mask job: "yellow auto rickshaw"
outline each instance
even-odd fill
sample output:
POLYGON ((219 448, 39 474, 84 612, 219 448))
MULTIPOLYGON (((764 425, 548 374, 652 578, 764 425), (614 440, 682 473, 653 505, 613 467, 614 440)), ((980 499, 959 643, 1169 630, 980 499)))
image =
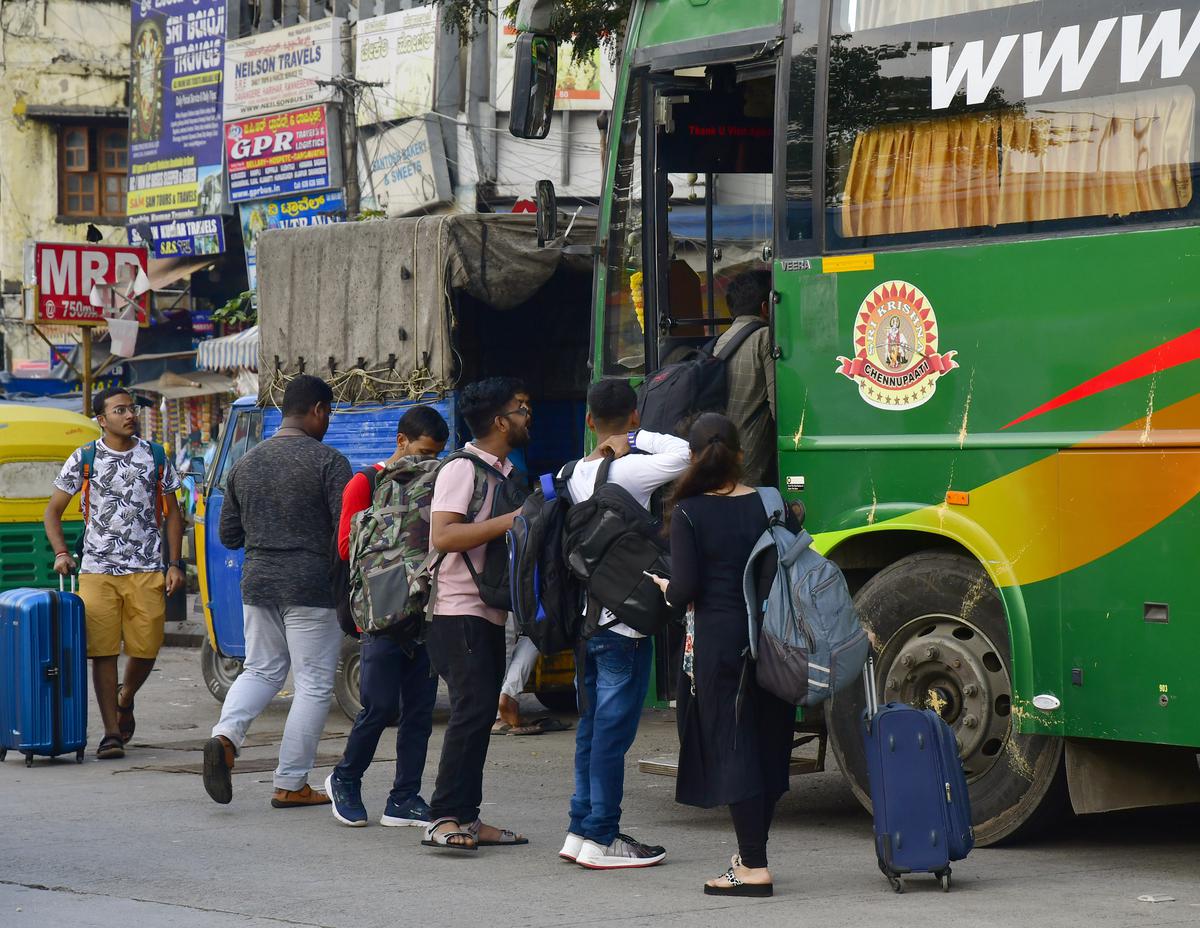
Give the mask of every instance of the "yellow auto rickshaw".
MULTIPOLYGON (((54 554, 45 536, 42 519, 53 485, 65 461, 76 448, 100 437, 100 429, 93 421, 81 415, 55 408, 3 403, 0 407, 0 591, 22 587, 49 588, 57 585, 53 570, 54 554)), ((63 516, 63 526, 68 545, 74 546, 83 526, 79 505, 71 504, 63 516)))

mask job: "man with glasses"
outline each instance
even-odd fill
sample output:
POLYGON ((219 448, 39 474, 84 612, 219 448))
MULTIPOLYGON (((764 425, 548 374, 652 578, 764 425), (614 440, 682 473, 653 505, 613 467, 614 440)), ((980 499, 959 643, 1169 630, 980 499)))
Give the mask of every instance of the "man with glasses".
POLYGON ((474 851, 481 846, 506 846, 527 843, 526 839, 510 831, 480 822, 483 772, 505 667, 505 610, 485 605, 466 558, 470 558, 476 575, 484 570, 487 544, 503 537, 512 525, 517 511, 493 517, 493 496, 514 470, 508 455, 529 443, 531 409, 517 398, 521 386, 510 378, 490 378, 467 386, 460 396, 458 410, 475 438, 461 449, 483 465, 464 457, 446 462, 437 475, 431 503, 431 549, 444 555, 438 569, 432 621, 426 636, 431 663, 446 682, 450 700, 450 717, 445 734, 435 789, 430 803, 431 819, 423 844, 441 850, 474 851), (477 473, 484 473, 487 487, 477 503, 477 473))
POLYGON ((165 598, 184 586, 185 578, 181 553, 183 522, 175 493, 181 486, 180 478, 161 447, 138 437, 137 410, 132 396, 122 388, 110 388, 96 395, 92 408, 103 431, 102 438, 75 451, 59 473, 44 516, 45 532, 55 554, 54 570, 65 577, 80 568, 79 589, 85 608, 88 657, 92 660, 93 685, 105 732, 96 753, 100 759, 120 758, 135 729, 134 697, 149 676, 164 638, 165 598), (61 517, 73 497, 82 491, 85 532, 80 566, 67 548, 61 517), (118 657, 123 643, 127 659, 122 683, 118 686, 118 657), (170 564, 164 580, 162 536, 166 535, 170 564))

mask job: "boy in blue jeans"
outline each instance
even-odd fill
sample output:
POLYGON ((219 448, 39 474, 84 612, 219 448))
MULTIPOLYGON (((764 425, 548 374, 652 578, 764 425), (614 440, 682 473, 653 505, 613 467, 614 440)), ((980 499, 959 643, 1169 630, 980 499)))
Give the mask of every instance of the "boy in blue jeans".
MULTIPOLYGON (((360 694, 363 707, 355 721, 341 761, 325 782, 333 814, 339 822, 352 827, 365 827, 369 819, 361 797, 361 779, 372 760, 384 729, 398 718, 396 775, 380 824, 387 826, 425 826, 429 820, 429 807, 419 794, 432 725, 432 715, 437 693, 437 678, 432 675, 425 645, 399 641, 387 632, 361 635, 360 694)), ((374 465, 378 473, 407 456, 437 457, 445 447, 449 434, 447 425, 436 409, 417 405, 404 414, 398 424, 396 453, 387 461, 374 465)), ((354 515, 370 507, 372 501, 371 482, 365 473, 355 474, 344 491, 338 535, 339 552, 343 560, 349 559, 351 525, 354 515)))

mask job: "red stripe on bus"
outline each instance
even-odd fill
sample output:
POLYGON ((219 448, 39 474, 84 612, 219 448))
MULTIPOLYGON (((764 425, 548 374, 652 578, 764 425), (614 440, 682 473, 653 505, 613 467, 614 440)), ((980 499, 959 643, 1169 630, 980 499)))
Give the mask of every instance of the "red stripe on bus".
POLYGON ((1002 430, 1104 391, 1200 358, 1200 327, 1148 351, 1088 380, 1003 426, 1002 430))

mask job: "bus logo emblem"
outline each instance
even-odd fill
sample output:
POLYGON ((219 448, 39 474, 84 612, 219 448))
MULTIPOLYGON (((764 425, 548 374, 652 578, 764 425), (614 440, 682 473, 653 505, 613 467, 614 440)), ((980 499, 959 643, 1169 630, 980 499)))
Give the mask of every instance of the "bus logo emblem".
POLYGON ((893 280, 876 287, 862 302, 854 327, 855 358, 838 357, 837 372, 857 383, 862 400, 878 409, 899 410, 915 408, 927 402, 935 393, 937 380, 959 366, 955 359, 956 351, 938 354, 938 326, 933 307, 919 289, 904 281, 893 280))

